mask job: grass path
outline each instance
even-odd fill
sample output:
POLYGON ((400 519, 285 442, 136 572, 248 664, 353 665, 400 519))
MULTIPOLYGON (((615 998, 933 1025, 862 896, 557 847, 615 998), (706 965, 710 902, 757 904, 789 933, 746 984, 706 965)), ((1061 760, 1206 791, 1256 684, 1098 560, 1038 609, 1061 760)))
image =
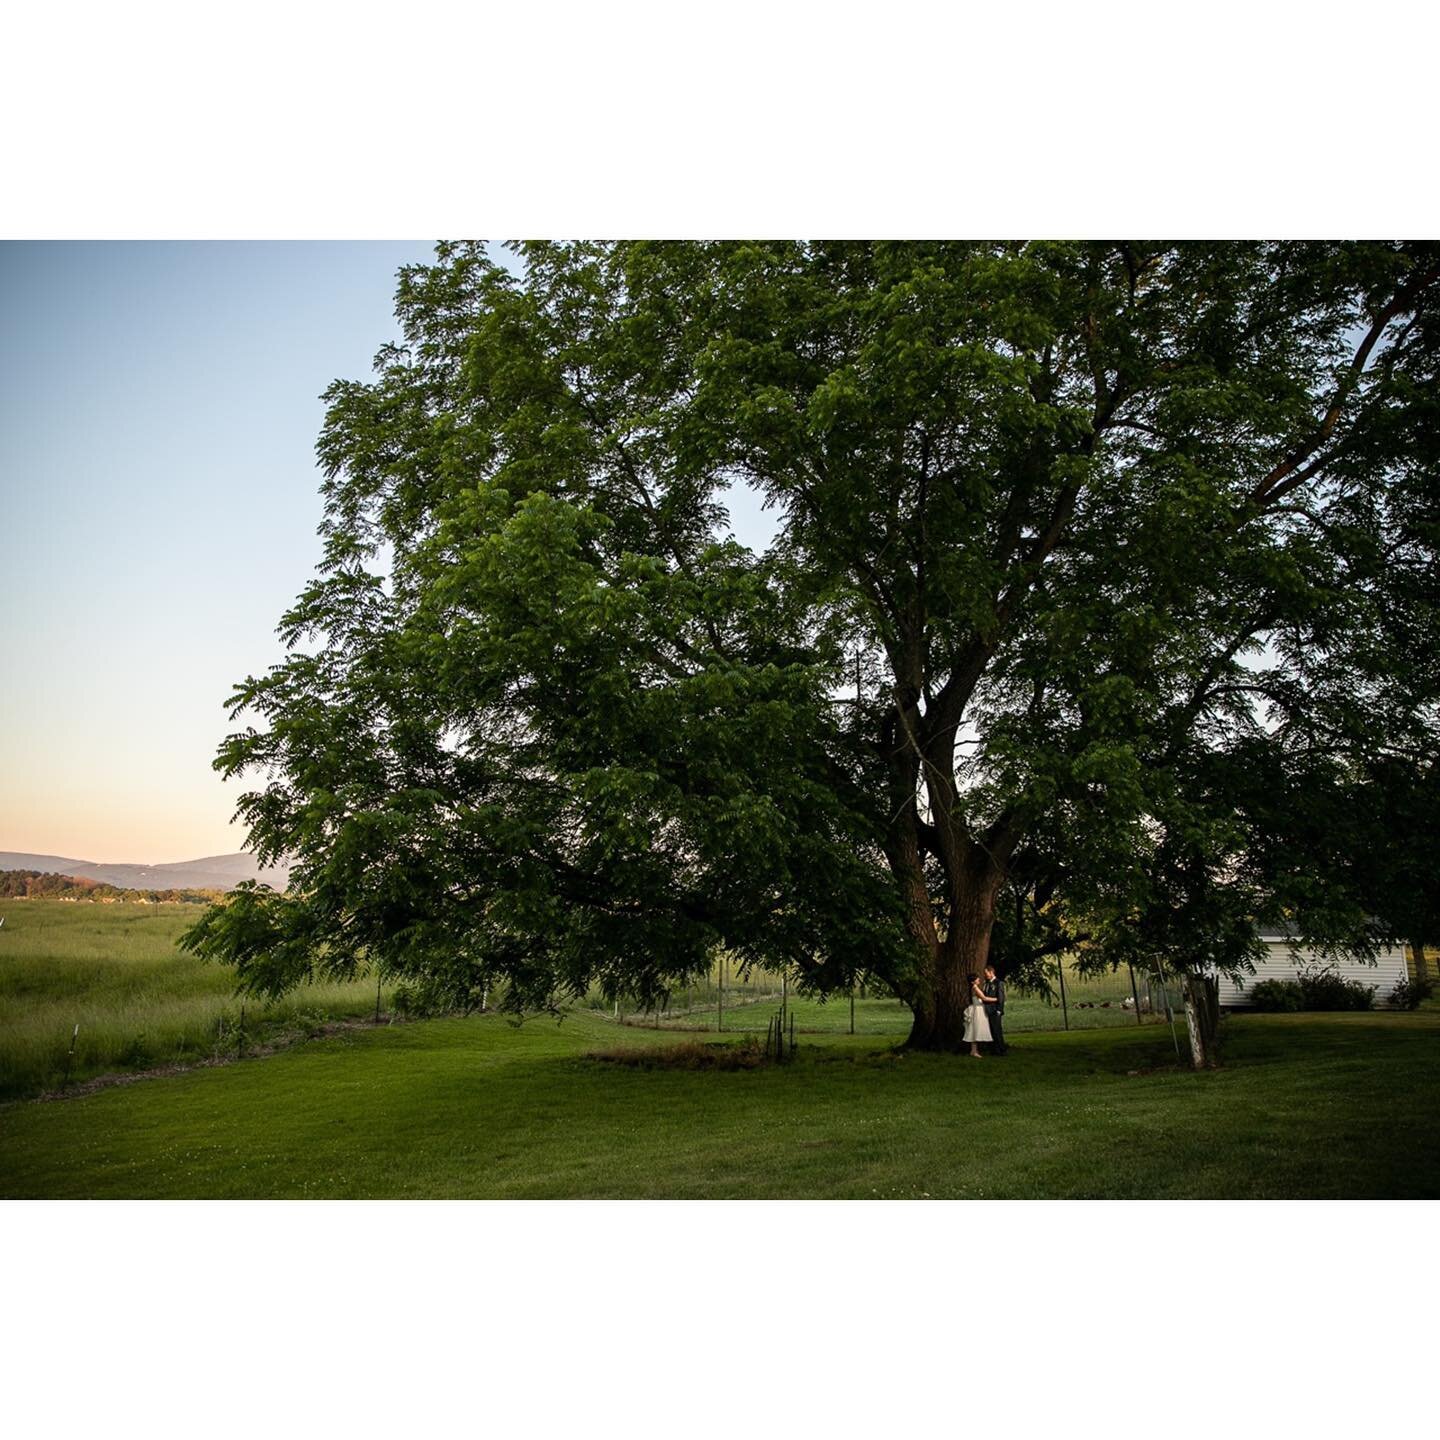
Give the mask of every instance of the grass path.
POLYGON ((1174 1068, 1169 1035, 1156 1027, 1029 1035, 1005 1061, 897 1054, 870 1036, 812 1038, 792 1066, 734 1072, 629 1069, 586 1059, 586 1051, 615 1043, 672 1044, 673 1036, 620 1029, 589 1015, 516 1027, 497 1016, 426 1022, 320 1039, 274 1056, 42 1104, 23 1102, 0 1108, 0 1196, 862 1197, 1411 1197, 1440 1195, 1440 1012, 1247 1017, 1228 1021, 1228 1068, 1203 1076, 1174 1068))

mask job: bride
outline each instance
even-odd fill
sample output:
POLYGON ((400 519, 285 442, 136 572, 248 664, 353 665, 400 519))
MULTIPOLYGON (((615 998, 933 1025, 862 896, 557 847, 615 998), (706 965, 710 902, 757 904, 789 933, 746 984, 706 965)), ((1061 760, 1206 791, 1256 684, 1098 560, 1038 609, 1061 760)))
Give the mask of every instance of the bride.
POLYGON ((970 1045, 969 1055, 975 1058, 983 1058, 979 1047, 981 1043, 990 1043, 992 1038, 988 1017, 985 1012, 982 989, 978 977, 972 974, 967 977, 970 983, 972 999, 965 1011, 962 1040, 970 1045))

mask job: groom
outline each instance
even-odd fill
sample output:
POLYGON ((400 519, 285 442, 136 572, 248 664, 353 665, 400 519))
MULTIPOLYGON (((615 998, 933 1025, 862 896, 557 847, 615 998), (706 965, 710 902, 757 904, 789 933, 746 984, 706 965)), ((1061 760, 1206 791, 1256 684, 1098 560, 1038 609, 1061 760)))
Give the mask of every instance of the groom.
POLYGON ((982 990, 992 1038, 991 1054, 998 1056, 1006 1054, 1008 1049, 1003 1036, 1003 1017, 1005 1001, 1005 989, 1003 980, 999 978, 993 963, 987 963, 984 970, 985 977, 982 990))

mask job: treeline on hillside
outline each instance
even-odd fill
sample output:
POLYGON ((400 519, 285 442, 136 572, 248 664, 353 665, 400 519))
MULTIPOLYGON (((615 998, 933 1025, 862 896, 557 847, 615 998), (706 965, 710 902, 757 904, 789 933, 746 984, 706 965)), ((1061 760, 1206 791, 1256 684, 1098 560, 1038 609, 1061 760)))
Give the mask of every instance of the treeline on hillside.
POLYGON ((224 898, 225 892, 213 889, 140 889, 124 888, 82 877, 30 870, 0 870, 0 899, 59 899, 143 903, 210 903, 224 898))

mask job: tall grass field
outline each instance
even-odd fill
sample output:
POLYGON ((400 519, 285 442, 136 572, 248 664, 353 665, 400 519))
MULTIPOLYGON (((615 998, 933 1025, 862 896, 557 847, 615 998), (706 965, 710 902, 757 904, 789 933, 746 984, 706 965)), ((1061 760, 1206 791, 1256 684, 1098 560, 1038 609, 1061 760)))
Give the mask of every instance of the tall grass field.
POLYGON ((315 1031, 328 1022, 375 1013, 376 991, 371 981, 308 986, 276 1005, 245 1001, 243 1030, 233 972, 178 951, 175 941, 201 912, 197 905, 71 902, 63 900, 15 900, 0 904, 0 1099, 23 1097, 103 1074, 193 1062, 315 1031))

